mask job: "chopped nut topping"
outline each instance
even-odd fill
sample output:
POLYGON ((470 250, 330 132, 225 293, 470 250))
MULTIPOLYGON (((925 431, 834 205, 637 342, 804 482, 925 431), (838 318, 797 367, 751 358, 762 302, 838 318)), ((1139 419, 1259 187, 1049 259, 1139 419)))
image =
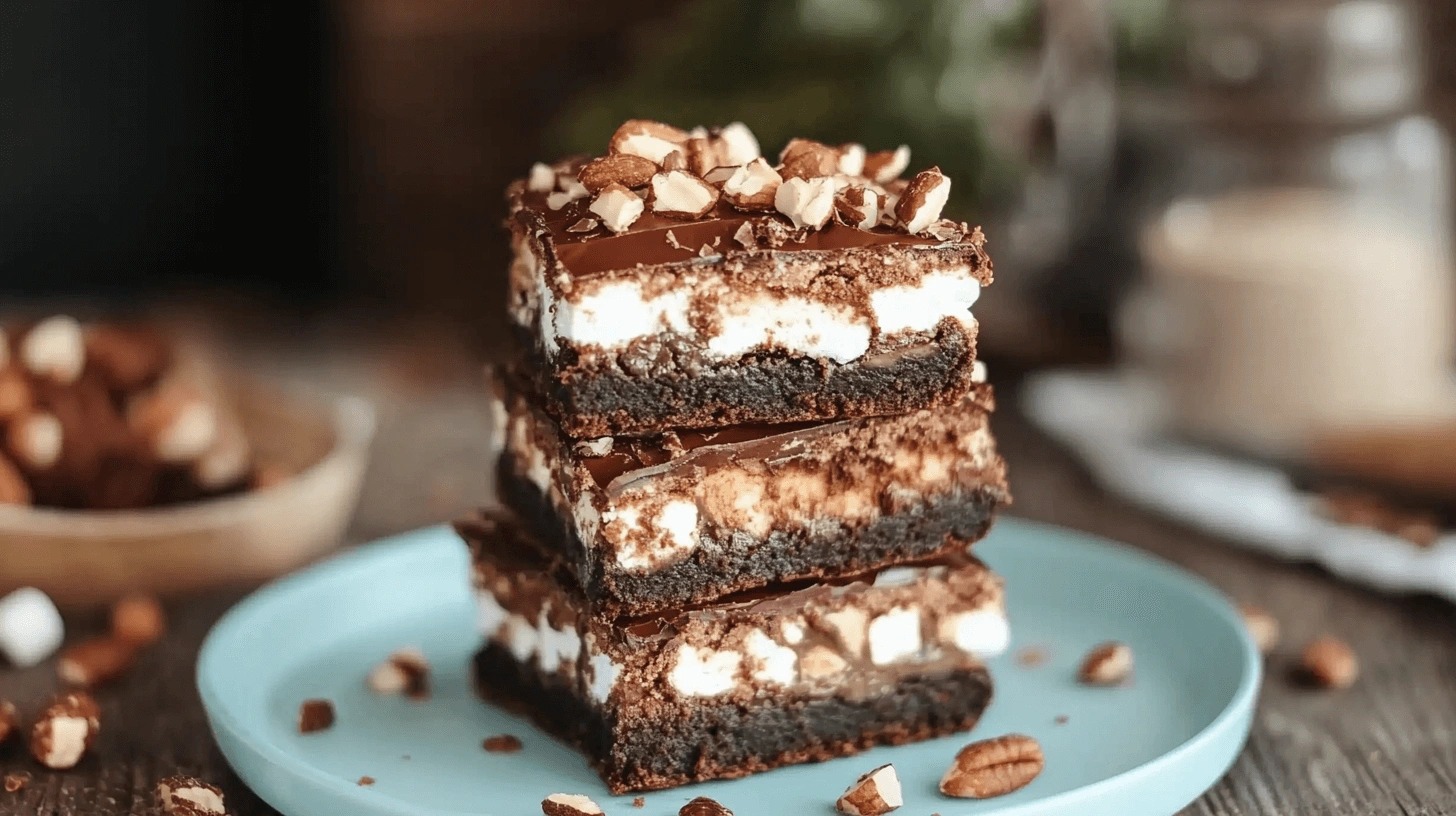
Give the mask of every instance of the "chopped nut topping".
POLYGON ((595 193, 614 183, 630 188, 645 187, 658 170, 657 165, 651 161, 642 157, 628 154, 612 154, 592 161, 583 166, 578 175, 578 180, 589 191, 595 193))
POLYGON ((775 209, 775 197, 783 182, 782 176, 760 157, 738 168, 724 184, 723 195, 730 205, 740 210, 770 212, 775 209))
POLYGON ((796 228, 807 227, 818 230, 827 224, 834 211, 834 185, 832 180, 827 178, 808 179, 795 177, 786 179, 775 194, 775 206, 778 211, 790 218, 796 228))
POLYGON ((784 179, 795 178, 809 179, 833 175, 839 171, 839 150, 816 141, 804 139, 792 139, 781 154, 781 163, 780 174, 784 179))
POLYGON ((601 190, 589 207, 589 211, 600 217, 604 226, 613 233, 624 233, 645 211, 645 202, 629 189, 621 184, 611 184, 601 190))
POLYGON ((898 178, 908 167, 910 159, 910 150, 908 146, 902 145, 892 151, 881 151, 867 154, 864 160, 862 171, 863 175, 873 181, 880 184, 886 184, 898 178))
POLYGON ((714 168, 703 175, 703 180, 721 190, 726 183, 737 171, 741 166, 725 165, 714 168))
POLYGON ((761 156, 760 145, 756 138, 749 128, 741 122, 733 122, 723 127, 714 135, 718 150, 720 165, 741 166, 761 156))
POLYGON ((838 150, 839 154, 837 168, 839 173, 848 176, 863 176, 867 153, 864 146, 857 143, 847 143, 840 146, 838 150))
POLYGON ((950 194, 951 180, 941 173, 937 166, 916 175, 900 197, 895 207, 895 215, 909 234, 918 234, 938 220, 950 194))
POLYGON ((655 213, 675 218, 696 219, 706 215, 717 203, 719 196, 718 190, 692 174, 677 169, 655 175, 651 180, 652 208, 655 213))
POLYGON ((614 134, 609 143, 609 152, 639 156, 661 165, 668 155, 677 149, 688 139, 688 134, 677 128, 650 120, 629 120, 621 125, 614 134))
POLYGON ((880 217, 880 196, 863 186, 852 186, 844 189, 835 197, 835 217, 841 224, 863 230, 868 230, 878 225, 880 217))

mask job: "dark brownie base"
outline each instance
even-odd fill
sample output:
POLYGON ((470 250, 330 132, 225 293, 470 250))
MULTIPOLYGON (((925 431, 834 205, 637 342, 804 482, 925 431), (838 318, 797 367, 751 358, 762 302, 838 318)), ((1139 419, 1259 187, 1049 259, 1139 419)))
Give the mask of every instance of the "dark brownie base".
POLYGON ((706 780, 736 778, 786 765, 821 761, 854 754, 878 745, 896 745, 938 737, 972 728, 990 701, 993 683, 985 669, 903 679, 891 694, 858 702, 837 697, 764 699, 749 706, 704 703, 685 717, 637 718, 623 722, 602 714, 559 683, 546 683, 530 667, 516 661, 507 648, 492 643, 477 653, 474 663, 477 686, 485 698, 531 717, 542 729, 570 743, 586 754, 614 795, 667 788, 706 780))
POLYGON ((694 549, 685 559, 662 569, 644 573, 625 571, 598 551, 589 555, 573 526, 559 514, 535 484, 521 476, 509 453, 502 453, 498 469, 498 493, 503 503, 521 518, 534 537, 568 560, 596 614, 603 619, 644 614, 706 602, 734 592, 781 582, 844 575, 928 558, 963 548, 987 535, 997 510, 1011 501, 1002 485, 989 485, 932 500, 923 505, 886 515, 864 528, 843 528, 827 533, 773 531, 765 544, 740 534, 715 542, 715 547, 694 549))
POLYGON ((684 359, 673 351, 671 342, 652 341, 649 348, 633 348, 621 354, 616 368, 592 371, 577 365, 570 352, 563 352, 553 366, 543 359, 540 346, 519 329, 525 347, 532 350, 527 367, 543 404, 567 435, 576 438, 657 433, 668 428, 708 428, 739 424, 800 422, 895 414, 956 404, 971 389, 976 332, 949 317, 941 322, 931 342, 844 365, 787 353, 764 353, 726 364, 684 359))

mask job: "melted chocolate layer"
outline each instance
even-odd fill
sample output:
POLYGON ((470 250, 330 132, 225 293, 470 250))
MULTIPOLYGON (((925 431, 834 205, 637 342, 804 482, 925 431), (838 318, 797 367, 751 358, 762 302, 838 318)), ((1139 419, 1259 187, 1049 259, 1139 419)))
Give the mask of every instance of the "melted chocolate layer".
MULTIPOLYGON (((718 254, 745 249, 733 237, 742 224, 769 214, 741 212, 721 201, 706 217, 693 221, 669 218, 647 211, 623 234, 614 234, 600 226, 588 232, 569 232, 568 228, 587 218, 599 220, 589 209, 591 198, 578 199, 553 212, 546 205, 547 194, 527 191, 521 196, 522 205, 546 224, 559 263, 574 275, 581 276, 645 265, 688 261, 698 257, 700 249, 706 245, 718 254)), ((946 242, 880 226, 867 231, 832 223, 822 229, 799 232, 775 251, 823 250, 890 245, 938 245, 946 242)))

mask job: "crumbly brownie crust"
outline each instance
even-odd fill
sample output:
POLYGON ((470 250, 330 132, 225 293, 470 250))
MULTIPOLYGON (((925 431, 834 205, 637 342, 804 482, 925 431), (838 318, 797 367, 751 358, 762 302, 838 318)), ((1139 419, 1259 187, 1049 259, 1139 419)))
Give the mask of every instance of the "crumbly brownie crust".
POLYGON ((546 678, 515 659, 507 647, 491 643, 478 652, 473 665, 478 689, 487 699, 528 716, 542 728, 585 753, 614 795, 661 789, 716 779, 731 779, 787 765, 821 761, 855 754, 879 745, 900 745, 969 730, 975 725, 992 697, 992 680, 983 667, 903 680, 893 691, 875 699, 855 700, 836 697, 809 699, 763 699, 746 706, 733 704, 701 706, 686 719, 618 719, 588 705, 565 684, 546 678))
POLYGON ((529 369, 535 373, 534 386, 545 407, 567 435, 577 438, 657 433, 666 428, 707 428, 746 423, 784 423, 894 414, 955 405, 972 388, 977 326, 948 318, 941 321, 934 333, 904 347, 844 364, 780 351, 764 351, 727 363, 712 363, 696 359, 691 345, 675 343, 670 336, 640 342, 607 365, 586 365, 574 352, 564 351, 554 363, 546 359, 537 344, 528 345, 529 369))

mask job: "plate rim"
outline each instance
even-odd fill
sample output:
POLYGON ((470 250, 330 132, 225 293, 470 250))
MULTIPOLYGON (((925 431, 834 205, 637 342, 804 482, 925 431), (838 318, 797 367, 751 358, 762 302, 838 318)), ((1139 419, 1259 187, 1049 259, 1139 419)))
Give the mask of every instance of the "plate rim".
MULTIPOLYGON (((356 785, 306 763, 299 762, 281 746, 253 732, 227 704, 209 676, 211 666, 221 661, 226 639, 275 598, 322 579, 333 585, 362 570, 377 569, 376 561, 422 546, 443 548, 452 529, 447 523, 415 529, 368 542, 260 587, 228 610, 208 631, 200 648, 194 677, 211 731, 230 767, 256 795, 278 808, 239 768, 223 747, 224 737, 244 747, 278 773, 310 787, 313 795, 333 797, 372 813, 423 816, 443 813, 437 808, 424 808, 396 798, 385 802, 356 785)), ((1224 739, 1236 739, 1238 747, 1215 777, 1188 800, 1193 801, 1226 774, 1240 756, 1250 731, 1263 676, 1263 658, 1228 597, 1204 578, 1159 555, 1093 533, 1013 516, 1004 516, 996 520, 996 527, 1009 526, 1027 533, 1056 540, 1058 546, 1093 546, 1139 568, 1149 568, 1193 594, 1201 605, 1218 616, 1240 640, 1242 665, 1238 685, 1218 713, 1184 742, 1139 765, 1087 785, 995 810, 996 816, 1031 814, 1096 798, 1139 784, 1224 739)), ((960 800, 948 799, 948 808, 960 800)))

